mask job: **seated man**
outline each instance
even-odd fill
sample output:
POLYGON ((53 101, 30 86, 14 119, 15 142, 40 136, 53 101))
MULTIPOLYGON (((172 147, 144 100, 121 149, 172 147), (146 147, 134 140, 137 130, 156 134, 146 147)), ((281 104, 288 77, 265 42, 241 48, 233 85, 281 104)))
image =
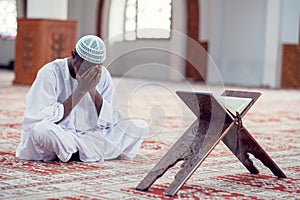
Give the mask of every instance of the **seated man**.
POLYGON ((73 155, 78 155, 80 160, 86 162, 92 162, 115 158, 128 159, 134 158, 137 153, 142 141, 148 135, 148 127, 147 123, 141 120, 124 120, 117 105, 113 83, 109 71, 102 64, 106 58, 106 50, 104 42, 98 36, 88 35, 81 38, 77 43, 75 49, 71 53, 71 57, 62 59, 57 59, 43 66, 39 71, 35 80, 26 97, 26 105, 23 124, 21 141, 16 151, 16 155, 19 159, 51 161, 57 158, 64 162, 68 162, 73 155))

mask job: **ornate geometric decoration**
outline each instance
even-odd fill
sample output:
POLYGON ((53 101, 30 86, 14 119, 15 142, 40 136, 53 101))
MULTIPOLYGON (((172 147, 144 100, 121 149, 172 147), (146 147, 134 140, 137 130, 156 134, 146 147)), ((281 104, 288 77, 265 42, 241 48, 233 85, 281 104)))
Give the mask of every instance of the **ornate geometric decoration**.
POLYGON ((32 61, 33 55, 33 32, 25 32, 22 34, 23 40, 23 50, 24 48, 23 55, 23 66, 24 68, 28 68, 32 67, 33 63, 32 61))
POLYGON ((51 37, 52 41, 51 47, 53 59, 61 58, 66 55, 62 54, 64 53, 66 47, 66 43, 67 35, 68 34, 62 33, 54 32, 51 37))

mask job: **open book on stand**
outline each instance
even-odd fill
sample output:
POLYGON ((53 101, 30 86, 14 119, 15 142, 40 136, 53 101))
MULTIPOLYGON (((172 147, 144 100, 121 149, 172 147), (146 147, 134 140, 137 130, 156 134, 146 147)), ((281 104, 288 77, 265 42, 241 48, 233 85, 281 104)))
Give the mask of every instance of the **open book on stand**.
POLYGON ((251 102, 253 100, 250 98, 237 97, 225 96, 220 96, 215 98, 231 113, 231 114, 236 117, 237 115, 236 113, 242 114, 242 113, 247 107, 251 102))

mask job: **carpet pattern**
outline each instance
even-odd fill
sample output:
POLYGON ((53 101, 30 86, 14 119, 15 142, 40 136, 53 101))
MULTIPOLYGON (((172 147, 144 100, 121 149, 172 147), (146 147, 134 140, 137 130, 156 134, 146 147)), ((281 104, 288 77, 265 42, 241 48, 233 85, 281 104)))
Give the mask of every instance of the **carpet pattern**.
POLYGON ((132 161, 115 160, 91 163, 73 162, 35 162, 18 160, 15 156, 15 150, 20 140, 20 133, 23 116, 25 95, 30 87, 26 86, 11 85, 14 73, 0 69, 0 199, 46 199, 53 200, 64 199, 68 200, 85 199, 205 199, 300 199, 300 90, 274 90, 232 87, 227 89, 237 89, 258 91, 262 92, 262 96, 245 117, 244 122, 245 126, 276 163, 289 178, 279 179, 256 159, 251 157, 256 167, 261 171, 259 175, 251 175, 232 154, 223 143, 219 143, 203 163, 173 198, 165 196, 164 191, 173 180, 175 175, 180 170, 180 163, 169 170, 146 192, 134 190, 137 185, 168 150, 195 118, 185 106, 173 93, 177 90, 188 90, 207 91, 207 86, 198 84, 163 82, 155 82, 126 78, 113 78, 123 111, 126 117, 144 119, 150 124, 150 136, 143 143, 138 156, 132 161))

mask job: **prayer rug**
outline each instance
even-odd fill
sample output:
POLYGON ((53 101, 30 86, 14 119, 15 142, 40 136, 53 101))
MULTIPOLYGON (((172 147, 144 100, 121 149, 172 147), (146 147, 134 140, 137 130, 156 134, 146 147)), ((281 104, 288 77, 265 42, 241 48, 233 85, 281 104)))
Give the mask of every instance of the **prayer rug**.
MULTIPOLYGON (((300 199, 300 90, 275 90, 248 88, 226 87, 228 89, 259 91, 263 95, 244 118, 245 126, 287 176, 284 180, 276 177, 264 166, 253 157, 251 157, 255 165, 261 172, 256 175, 250 174, 233 155, 223 143, 219 143, 209 156, 184 185, 175 196, 171 198, 164 195, 164 191, 173 180, 180 167, 180 163, 169 170, 145 192, 135 190, 136 186, 169 149, 195 118, 175 94, 176 90, 208 91, 208 86, 199 83, 150 81, 135 79, 113 77, 122 110, 127 118, 137 118, 146 120, 150 126, 150 135, 142 144, 139 154, 134 160, 130 161, 115 160, 91 163, 75 162, 35 162, 18 160, 15 156, 15 151, 20 139, 21 124, 23 117, 25 96, 29 86, 12 85, 13 73, 0 69, 0 199, 43 199, 54 200, 64 199, 68 200, 87 199, 224 199, 300 199)), ((210 90, 217 90, 215 87, 210 90)))

